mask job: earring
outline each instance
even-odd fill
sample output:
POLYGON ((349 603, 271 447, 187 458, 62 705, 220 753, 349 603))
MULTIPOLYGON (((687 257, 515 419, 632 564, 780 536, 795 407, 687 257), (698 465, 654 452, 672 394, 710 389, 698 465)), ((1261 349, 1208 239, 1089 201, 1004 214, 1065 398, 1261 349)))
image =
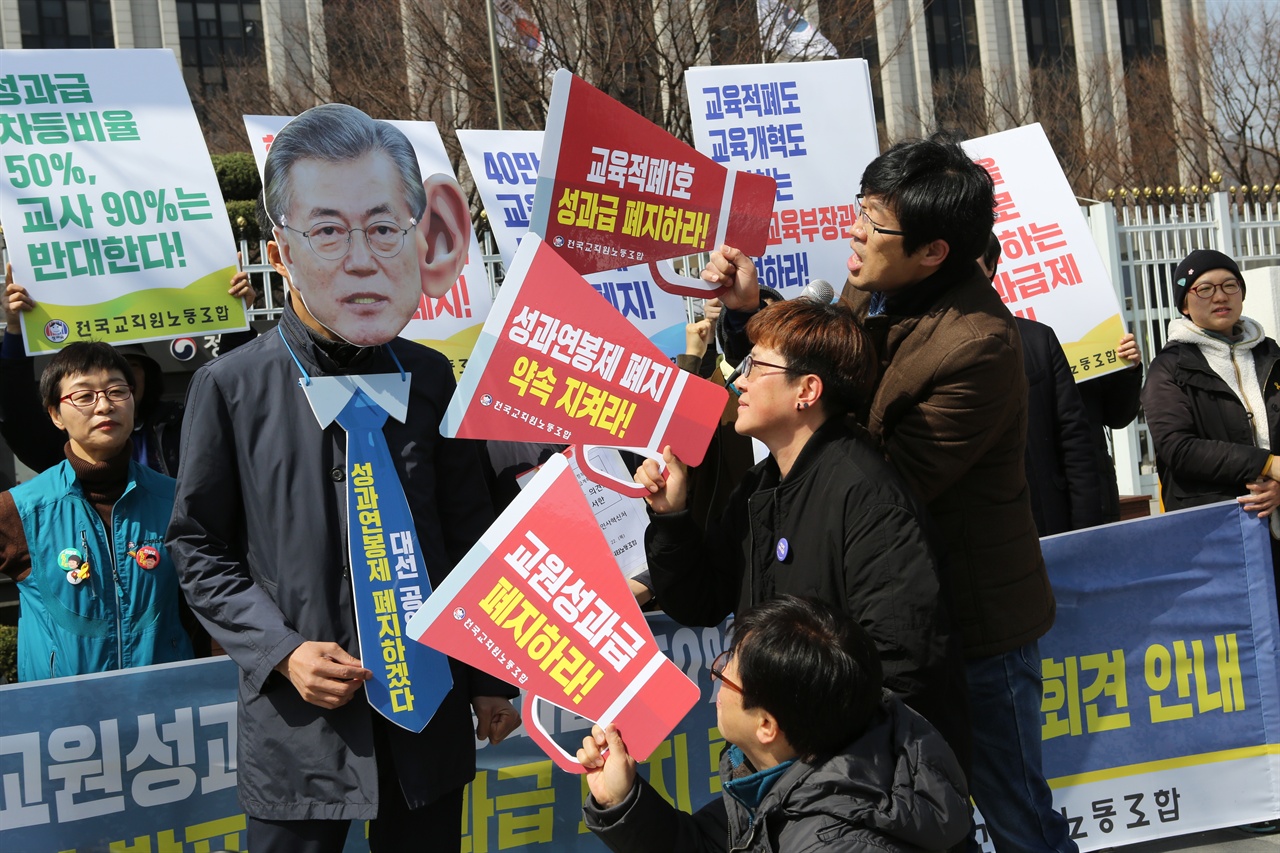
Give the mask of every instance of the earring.
POLYGON ((802 403, 797 403, 796 410, 805 410, 809 408, 809 403, 805 402, 800 402, 802 403))

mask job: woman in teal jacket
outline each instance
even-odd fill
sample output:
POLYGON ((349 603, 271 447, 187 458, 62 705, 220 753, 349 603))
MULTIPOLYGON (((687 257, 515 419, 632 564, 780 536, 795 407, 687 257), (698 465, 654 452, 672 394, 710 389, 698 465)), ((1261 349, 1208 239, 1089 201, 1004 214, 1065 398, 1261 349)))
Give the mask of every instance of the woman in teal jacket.
POLYGON ((41 397, 55 426, 67 432, 66 460, 13 490, 0 494, 0 570, 17 581, 20 598, 17 675, 22 682, 190 659, 193 646, 179 619, 179 583, 162 541, 173 506, 175 480, 132 462, 131 439, 134 418, 133 375, 127 362, 106 343, 73 343, 54 356, 41 379, 41 397))

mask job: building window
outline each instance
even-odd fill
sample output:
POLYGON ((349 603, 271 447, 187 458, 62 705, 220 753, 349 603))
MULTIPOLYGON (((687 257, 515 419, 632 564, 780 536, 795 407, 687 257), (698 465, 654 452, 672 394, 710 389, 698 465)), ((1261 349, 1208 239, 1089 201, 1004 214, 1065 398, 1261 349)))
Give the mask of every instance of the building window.
POLYGON ((23 49, 114 48, 114 44, 110 0, 20 0, 18 7, 23 49))
POLYGON ((1059 66, 1073 67, 1075 59, 1072 20, 1069 0, 1024 0, 1024 13, 1027 35, 1028 57, 1033 67, 1059 66))
POLYGON ((1164 41, 1161 0, 1118 0, 1118 11, 1122 57, 1126 67, 1136 60, 1152 56, 1164 57, 1164 41))
POLYGON ((227 66, 240 63, 245 59, 259 59, 264 51, 261 5, 257 0, 177 0, 180 43, 184 77, 189 88, 194 91, 225 87, 227 66))
POLYGON ((925 7, 929 54, 933 86, 935 118, 939 126, 958 130, 966 135, 975 136, 986 132, 987 119, 979 49, 977 20, 974 0, 931 0, 925 7))
POLYGON ((1077 74, 1070 0, 1023 0, 1030 71, 1030 85, 1036 118, 1049 138, 1065 169, 1079 169, 1083 166, 1078 162, 1080 153, 1085 150, 1080 108, 1079 81, 1077 74))
POLYGON ((980 69, 980 59, 976 13, 974 0, 932 0, 925 7, 931 70, 935 80, 954 74, 980 69))

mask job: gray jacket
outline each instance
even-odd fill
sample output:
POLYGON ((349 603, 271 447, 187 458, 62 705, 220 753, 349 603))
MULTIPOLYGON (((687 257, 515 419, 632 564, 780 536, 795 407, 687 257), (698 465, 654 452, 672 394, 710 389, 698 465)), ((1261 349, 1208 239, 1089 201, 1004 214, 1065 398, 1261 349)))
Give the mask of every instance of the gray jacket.
MULTIPOLYGON (((166 540, 192 609, 239 667, 239 798, 249 816, 273 820, 374 818, 380 801, 371 708, 361 692, 340 709, 326 710, 306 702, 274 666, 303 641, 331 641, 360 658, 352 601, 346 535, 345 431, 336 422, 321 430, 298 383, 299 373, 276 329, 198 370, 189 389, 174 514, 166 540)), ((344 371, 322 352, 290 308, 279 326, 310 375, 396 372, 388 346, 413 377, 406 424, 389 419, 383 429, 407 496, 432 586, 437 586, 493 520, 475 444, 440 438, 439 424, 455 384, 449 364, 440 354, 404 339, 361 351, 344 371)), ((421 735, 383 724, 404 795, 411 808, 423 805, 472 780, 476 766, 468 700, 475 695, 515 695, 515 690, 453 661, 454 687, 421 735)))
MULTIPOLYGON (((584 807, 586 825, 617 853, 707 853, 725 851, 784 853, 883 851, 915 853, 946 850, 963 839, 971 828, 967 788, 958 764, 939 734, 917 714, 887 691, 881 715, 866 731, 839 754, 815 766, 798 760, 774 783, 753 813, 732 797, 720 797, 691 816, 672 807, 640 776, 625 800, 605 810, 589 797, 584 807)), ((721 754, 721 780, 728 781, 731 771, 726 753, 721 754)))

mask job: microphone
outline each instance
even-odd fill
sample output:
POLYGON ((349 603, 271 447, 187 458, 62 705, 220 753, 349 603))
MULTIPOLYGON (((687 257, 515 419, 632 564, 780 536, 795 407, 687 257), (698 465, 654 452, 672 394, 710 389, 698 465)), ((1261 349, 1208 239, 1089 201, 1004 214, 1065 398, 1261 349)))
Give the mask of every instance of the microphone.
POLYGON ((834 301, 836 295, 833 287, 828 281, 821 279, 815 279, 805 285, 796 298, 801 299, 807 299, 822 304, 829 304, 834 301))
POLYGON ((743 371, 741 365, 738 365, 727 378, 725 387, 736 395, 740 395, 741 392, 737 389, 735 383, 741 376, 743 371))

